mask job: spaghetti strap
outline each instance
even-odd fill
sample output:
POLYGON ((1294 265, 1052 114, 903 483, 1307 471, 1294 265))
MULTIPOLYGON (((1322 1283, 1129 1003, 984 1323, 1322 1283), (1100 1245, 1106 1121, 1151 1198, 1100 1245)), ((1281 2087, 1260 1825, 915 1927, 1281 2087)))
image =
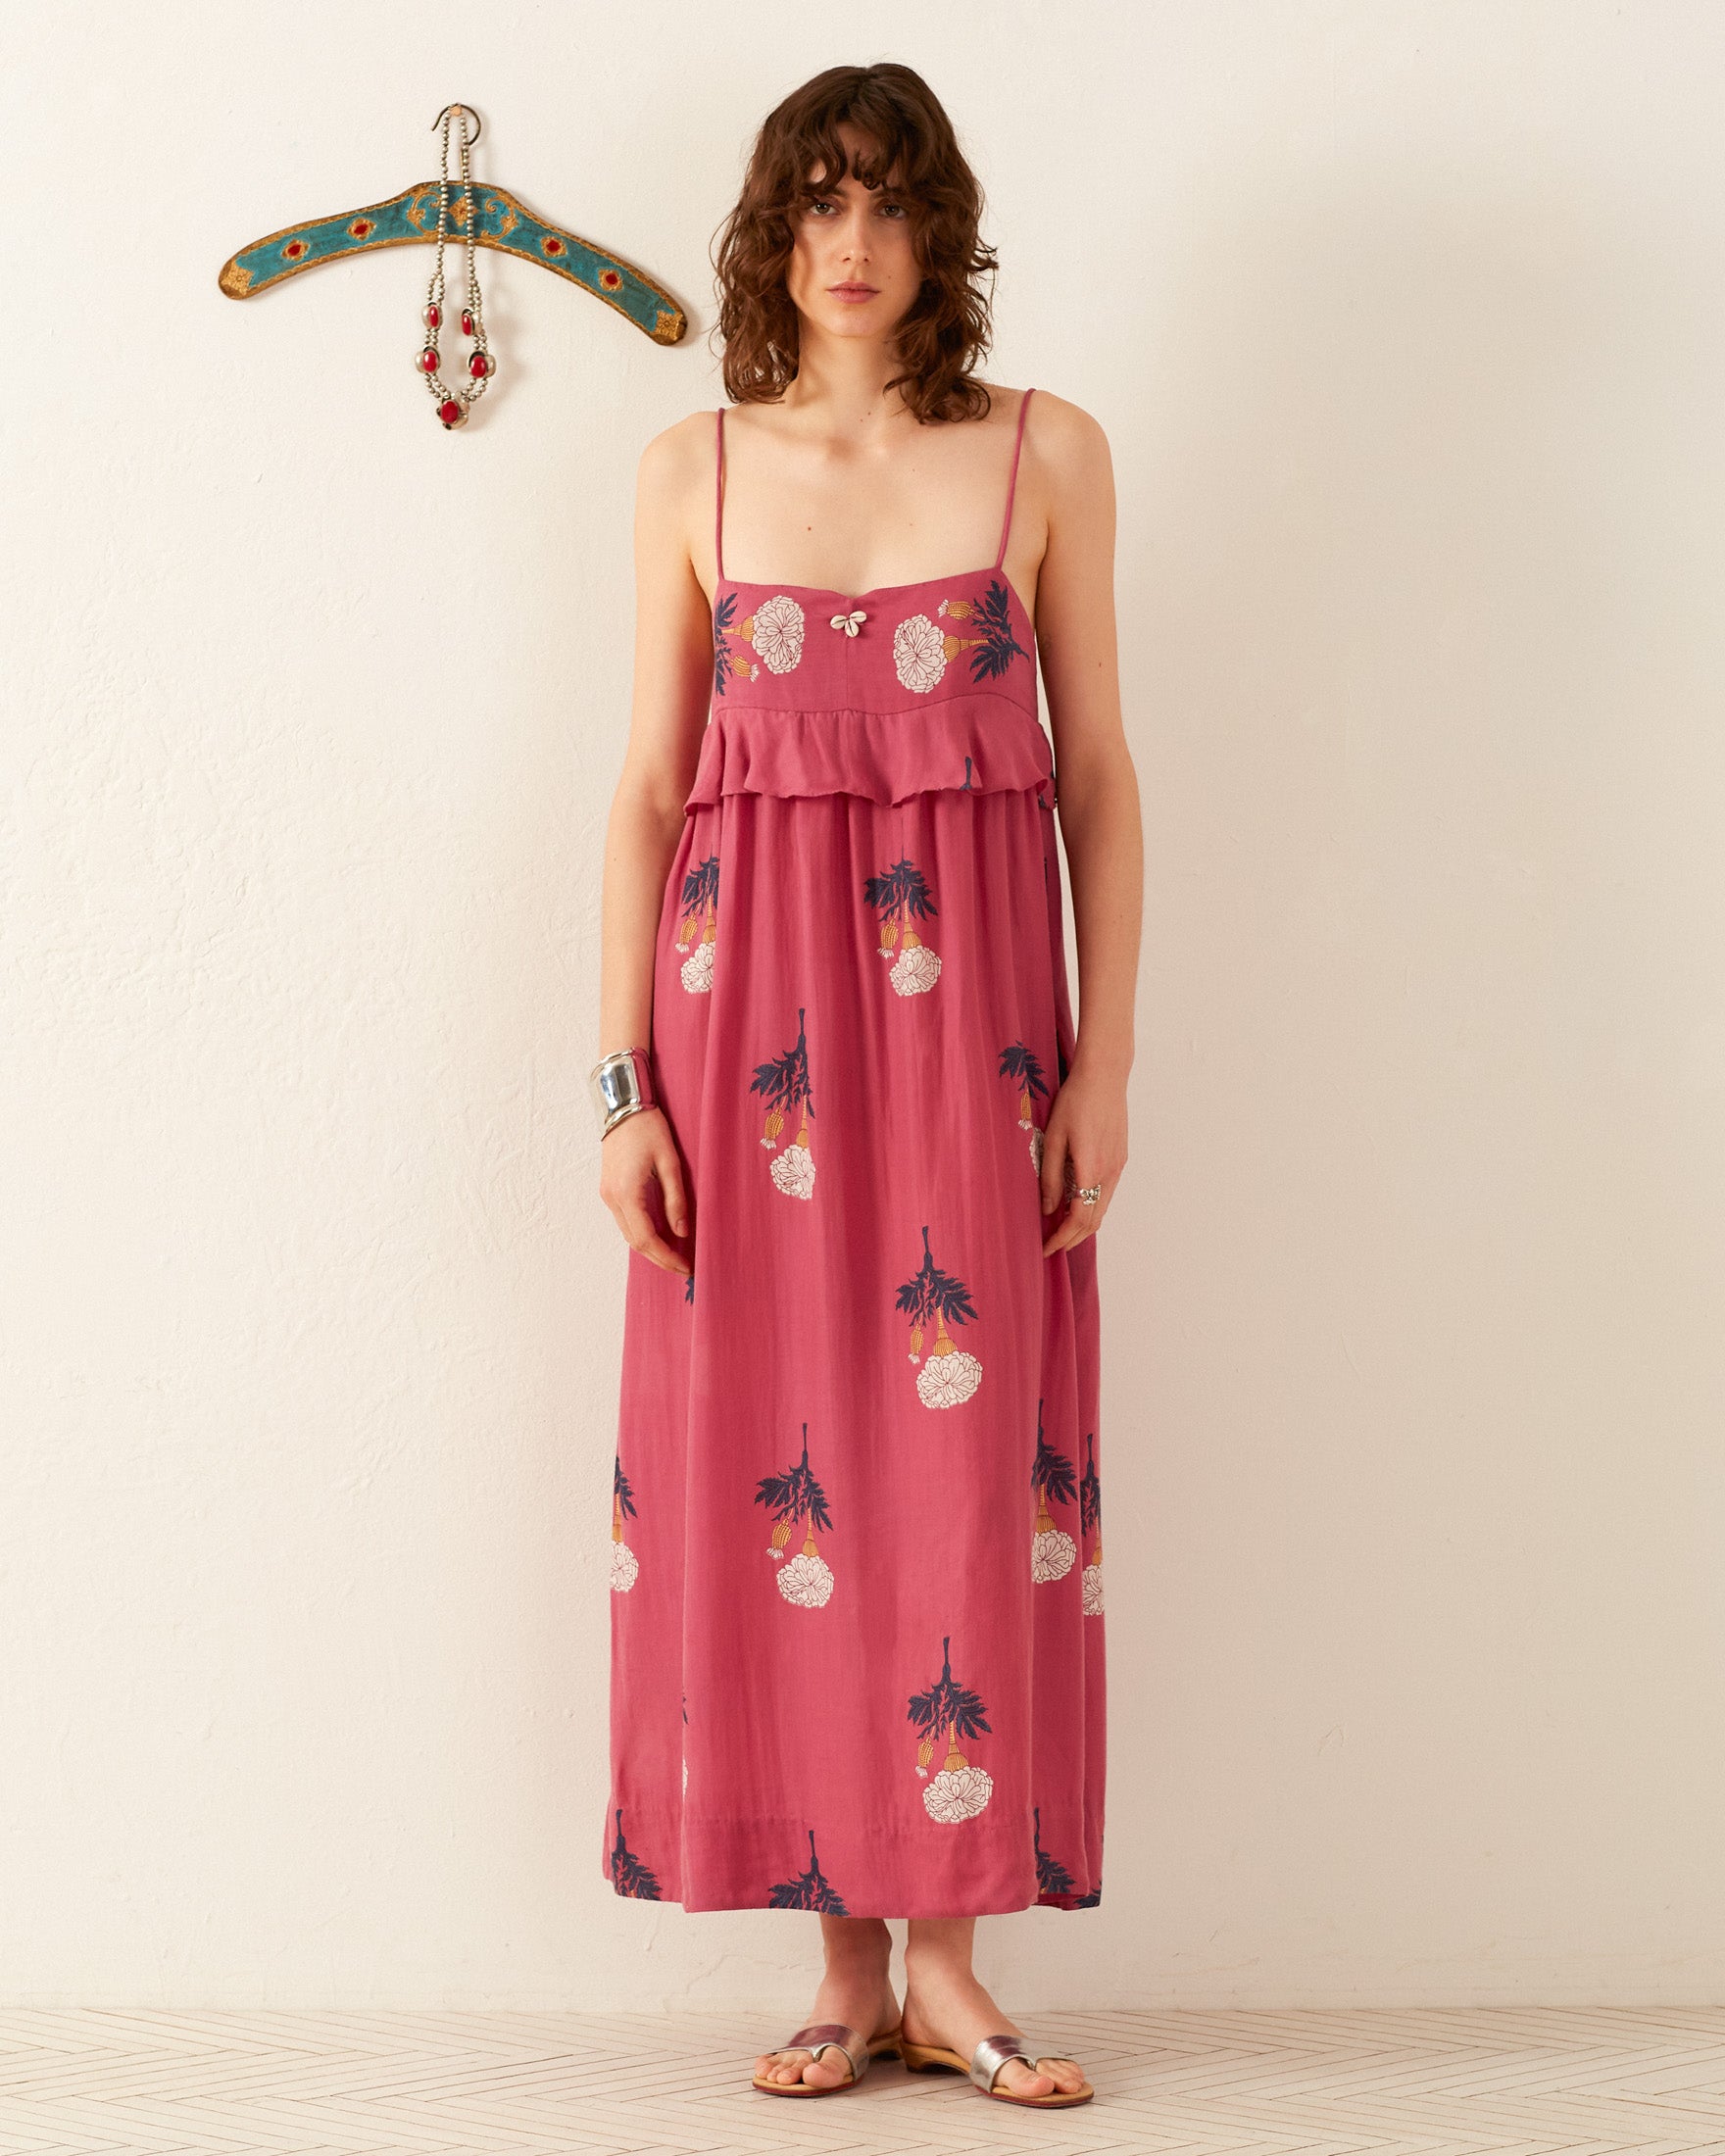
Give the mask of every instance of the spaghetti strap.
POLYGON ((1025 416, 1030 399, 1034 392, 1032 388, 1024 391, 1020 401, 1013 455, 999 548, 994 565, 998 571, 1003 566, 1010 528, 1016 478, 1023 435, 1025 416))
POLYGON ((724 455, 723 407, 715 410, 716 431, 715 505, 715 568, 717 580, 723 580, 722 550, 722 507, 724 455))

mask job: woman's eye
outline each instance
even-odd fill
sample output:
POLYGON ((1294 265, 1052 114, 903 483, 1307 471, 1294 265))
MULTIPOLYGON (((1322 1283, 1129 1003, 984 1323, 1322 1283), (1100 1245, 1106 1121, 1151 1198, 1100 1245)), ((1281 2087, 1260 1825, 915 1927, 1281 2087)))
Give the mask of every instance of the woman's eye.
MULTIPOLYGON (((812 198, 807 205, 809 212, 813 215, 837 209, 837 204, 826 198, 812 198)), ((896 202, 879 205, 883 212, 901 221, 909 216, 907 206, 896 202)))

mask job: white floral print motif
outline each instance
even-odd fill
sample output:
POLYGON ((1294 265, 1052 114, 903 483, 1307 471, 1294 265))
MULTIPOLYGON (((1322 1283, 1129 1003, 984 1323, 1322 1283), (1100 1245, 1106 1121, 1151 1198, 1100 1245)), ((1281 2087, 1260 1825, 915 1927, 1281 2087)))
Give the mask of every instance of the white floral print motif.
POLYGON ((938 1340, 929 1361, 919 1374, 915 1384, 919 1397, 929 1408, 944 1408, 962 1403, 971 1397, 980 1384, 982 1369, 979 1359, 967 1351, 956 1348, 950 1342, 938 1340))
POLYGON ((1034 1584, 1046 1584, 1062 1578, 1070 1569, 1075 1558, 1075 1545, 1071 1537, 1060 1529, 1039 1532, 1033 1539, 1032 1555, 1032 1579, 1034 1584))
POLYGON ((944 674, 947 662, 946 636, 927 615, 918 613, 900 622, 895 630, 893 647, 895 666, 899 680, 906 688, 925 693, 937 686, 944 674))
POLYGON ((834 1575, 817 1552, 806 1546, 799 1555, 787 1562, 777 1576, 779 1591, 788 1602, 800 1607, 822 1607, 833 1592, 834 1575))
MULTIPOLYGON (((752 616, 752 642, 768 669, 780 674, 793 670, 802 656, 806 618, 802 606, 787 594, 779 594, 766 601, 752 616)), ((751 623, 745 622, 741 633, 749 634, 751 623)))
POLYGON ((949 1764, 929 1783, 923 1793, 923 1802, 931 1818, 941 1823, 960 1823, 975 1817, 988 1805, 993 1789, 992 1777, 983 1769, 966 1765, 962 1754, 955 1744, 948 1756, 949 1764))
POLYGON ((813 1200, 815 1173, 815 1165, 810 1147, 799 1140, 788 1145, 770 1164, 770 1174, 775 1185, 782 1194, 806 1200, 813 1200))
POLYGON ((938 954, 916 940, 915 930, 906 929, 904 950, 889 971, 889 979, 895 991, 902 996, 924 993, 933 987, 940 974, 942 961, 938 954))

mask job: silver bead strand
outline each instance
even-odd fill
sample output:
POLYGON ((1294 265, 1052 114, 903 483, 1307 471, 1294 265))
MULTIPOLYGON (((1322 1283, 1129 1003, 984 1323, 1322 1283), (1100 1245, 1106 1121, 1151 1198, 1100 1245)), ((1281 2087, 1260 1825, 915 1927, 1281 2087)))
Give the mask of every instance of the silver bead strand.
POLYGON ((449 431, 465 423, 472 401, 486 387, 496 366, 484 338, 476 266, 476 233, 478 211, 471 184, 469 152, 468 108, 452 104, 441 116, 441 154, 435 262, 422 317, 429 338, 416 356, 416 367, 424 380, 440 420, 449 431), (449 135, 454 115, 461 115, 460 152, 462 192, 468 207, 468 294, 464 333, 470 335, 483 368, 475 374, 469 360, 467 379, 454 391, 441 378, 439 338, 446 325, 445 251, 449 233, 449 135))
POLYGON ((468 274, 467 321, 462 326, 475 348, 468 362, 468 378, 458 393, 464 405, 469 407, 484 391, 495 368, 495 362, 490 355, 483 325, 480 291, 476 271, 477 250, 478 206, 471 187, 468 139, 466 128, 465 108, 461 151, 463 192, 470 207, 466 235, 468 274), (472 372, 471 360, 475 356, 483 362, 483 370, 476 375, 472 372))

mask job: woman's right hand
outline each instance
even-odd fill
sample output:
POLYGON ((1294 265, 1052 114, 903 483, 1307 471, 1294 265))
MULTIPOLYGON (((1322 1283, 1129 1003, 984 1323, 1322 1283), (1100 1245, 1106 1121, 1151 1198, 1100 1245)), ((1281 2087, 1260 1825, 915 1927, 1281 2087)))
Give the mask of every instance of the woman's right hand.
POLYGON ((659 1106, 635 1109, 601 1140, 600 1193, 631 1248, 668 1271, 686 1276, 692 1274, 693 1262, 657 1232, 652 1209, 656 1184, 665 1222, 679 1240, 688 1236, 688 1213, 682 1163, 666 1117, 659 1106))

